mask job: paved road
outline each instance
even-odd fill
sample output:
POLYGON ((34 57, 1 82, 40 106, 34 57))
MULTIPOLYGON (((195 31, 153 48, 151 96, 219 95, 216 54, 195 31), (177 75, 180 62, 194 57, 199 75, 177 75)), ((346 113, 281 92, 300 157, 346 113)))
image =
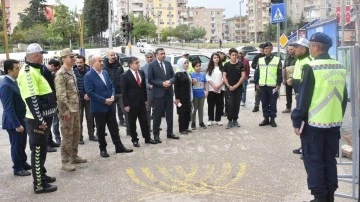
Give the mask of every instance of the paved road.
MULTIPOLYGON (((248 87, 248 102, 245 107, 241 107, 240 118, 241 127, 226 130, 225 126, 212 126, 205 129, 198 129, 188 136, 181 136, 181 140, 169 140, 165 138, 165 132, 160 133, 164 143, 156 145, 145 145, 141 139, 141 148, 134 148, 134 152, 130 154, 115 154, 115 150, 109 137, 107 137, 110 158, 104 159, 99 156, 98 143, 90 142, 85 137, 85 145, 79 146, 79 154, 90 161, 86 164, 78 166, 76 171, 70 173, 60 170, 61 166, 60 153, 49 153, 47 159, 46 166, 49 175, 57 177, 58 192, 49 194, 37 195, 33 194, 31 177, 13 177, 11 168, 10 149, 7 133, 1 129, 0 134, 0 197, 1 201, 53 201, 57 200, 66 201, 147 201, 151 202, 176 201, 257 201, 276 202, 281 201, 294 202, 309 201, 311 197, 306 187, 306 175, 302 162, 297 155, 292 154, 292 149, 299 147, 299 138, 293 134, 289 114, 278 114, 277 122, 279 126, 275 128, 257 126, 262 118, 261 112, 252 113, 254 93, 253 84, 248 87)), ((132 148, 131 139, 125 135, 125 128, 120 127, 121 139, 126 146, 132 148)), ((280 97, 278 104, 278 111, 285 109, 285 97, 280 97)), ((340 183, 339 191, 349 193, 350 189, 348 184, 340 183)), ((178 133, 177 115, 174 113, 174 131, 178 133)), ((339 166, 339 173, 349 172, 348 167, 339 166)), ((205 104, 204 120, 207 121, 207 104, 205 104)), ((336 201, 352 201, 337 197, 336 201)), ((163 119, 162 128, 166 128, 165 120, 163 119)), ((141 53, 140 59, 145 59, 141 53)), ((30 156, 29 148, 26 153, 30 156)), ((167 52, 173 51, 167 48, 167 52)), ((224 125, 227 121, 223 119, 224 125)))
MULTIPOLYGON (((49 175, 57 177, 58 191, 52 194, 34 195, 31 187, 32 177, 13 177, 12 172, 8 137, 4 130, 0 132, 0 171, 0 195, 1 201, 52 201, 56 200, 69 201, 214 201, 287 201, 292 202, 309 200, 312 198, 306 188, 306 177, 302 162, 297 155, 292 154, 292 149, 299 147, 299 140, 292 132, 289 114, 279 114, 277 128, 265 127, 261 128, 257 126, 261 119, 261 113, 251 113, 253 104, 248 102, 247 106, 241 108, 240 117, 241 127, 228 130, 223 126, 212 126, 205 129, 198 129, 188 136, 181 136, 180 140, 167 140, 162 132, 163 143, 156 145, 145 145, 141 139, 141 147, 130 154, 116 154, 108 136, 110 158, 106 159, 99 157, 98 143, 86 141, 85 145, 79 147, 79 154, 90 161, 86 164, 78 166, 76 171, 71 173, 60 170, 61 164, 59 152, 48 154, 46 165, 49 175)), ((120 131, 122 140, 125 145, 132 148, 131 139, 125 136, 125 129, 121 126, 120 131)), ((285 97, 280 97, 278 109, 283 109, 285 105, 285 97)), ((341 190, 349 190, 347 184, 340 184, 341 190)), ((254 93, 250 90, 247 99, 252 100, 254 93)), ((178 131, 177 121, 175 121, 175 131, 178 131)), ((345 168, 339 167, 339 171, 344 172, 345 168)), ((161 127, 166 128, 164 119, 161 127)), ((335 201, 350 201, 343 199, 338 199, 335 201)), ((31 151, 27 150, 28 156, 31 151)))

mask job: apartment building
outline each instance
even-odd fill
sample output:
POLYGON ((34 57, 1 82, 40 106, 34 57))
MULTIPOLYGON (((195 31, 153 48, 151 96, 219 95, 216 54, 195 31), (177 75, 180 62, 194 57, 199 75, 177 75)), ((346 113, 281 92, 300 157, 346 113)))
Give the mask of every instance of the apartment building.
POLYGON ((247 16, 243 16, 240 18, 239 16, 235 16, 235 17, 224 19, 223 26, 223 39, 225 40, 237 42, 244 41, 248 40, 248 21, 247 16))
POLYGON ((207 32, 205 38, 206 39, 208 40, 213 39, 218 39, 218 40, 223 38, 223 13, 225 9, 208 8, 200 7, 193 7, 195 8, 190 8, 190 12, 189 16, 193 16, 188 18, 188 21, 192 22, 189 26, 201 27, 205 28, 206 32, 207 32))
MULTIPOLYGON (((306 21, 310 21, 317 18, 324 19, 328 18, 335 17, 336 13, 336 9, 335 7, 339 6, 341 2, 340 0, 302 0, 304 1, 303 14, 306 21)), ((347 5, 351 5, 352 4, 352 0, 345 0, 345 4, 347 5)), ((291 1, 297 2, 297 0, 293 0, 291 1)))
POLYGON ((255 36, 255 34, 258 36, 266 30, 266 27, 270 21, 270 18, 269 9, 271 5, 271 0, 248 0, 248 2, 246 6, 248 7, 247 13, 248 17, 248 25, 249 39, 250 41, 254 40, 255 36))

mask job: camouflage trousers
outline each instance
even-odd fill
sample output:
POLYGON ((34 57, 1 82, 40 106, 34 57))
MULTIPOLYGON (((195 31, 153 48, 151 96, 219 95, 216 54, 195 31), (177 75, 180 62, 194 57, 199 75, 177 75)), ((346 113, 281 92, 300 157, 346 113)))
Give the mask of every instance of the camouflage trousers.
POLYGON ((61 116, 60 119, 60 127, 62 138, 61 149, 61 153, 62 163, 68 163, 71 159, 76 157, 78 153, 78 145, 80 138, 80 113, 78 112, 71 112, 70 115, 70 121, 65 121, 61 116))

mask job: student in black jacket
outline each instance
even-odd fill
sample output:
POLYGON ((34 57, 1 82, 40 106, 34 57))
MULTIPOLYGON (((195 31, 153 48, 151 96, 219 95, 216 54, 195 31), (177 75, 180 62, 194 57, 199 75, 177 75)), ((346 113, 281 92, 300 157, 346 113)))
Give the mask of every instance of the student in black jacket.
POLYGON ((174 85, 175 95, 175 103, 177 107, 177 112, 179 116, 178 118, 179 124, 179 133, 185 135, 192 131, 190 130, 189 129, 189 125, 191 118, 191 106, 193 96, 192 95, 192 80, 188 72, 187 71, 189 66, 189 62, 188 60, 184 58, 180 58, 177 63, 179 70, 180 71, 175 74, 175 81, 174 85))

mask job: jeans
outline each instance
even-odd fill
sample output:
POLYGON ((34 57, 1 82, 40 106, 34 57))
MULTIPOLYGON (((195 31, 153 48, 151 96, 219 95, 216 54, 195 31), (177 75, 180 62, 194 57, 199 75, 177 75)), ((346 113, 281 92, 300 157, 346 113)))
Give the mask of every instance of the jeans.
POLYGON ((242 84, 243 88, 242 102, 245 103, 246 103, 247 88, 248 84, 248 79, 245 79, 242 84))

